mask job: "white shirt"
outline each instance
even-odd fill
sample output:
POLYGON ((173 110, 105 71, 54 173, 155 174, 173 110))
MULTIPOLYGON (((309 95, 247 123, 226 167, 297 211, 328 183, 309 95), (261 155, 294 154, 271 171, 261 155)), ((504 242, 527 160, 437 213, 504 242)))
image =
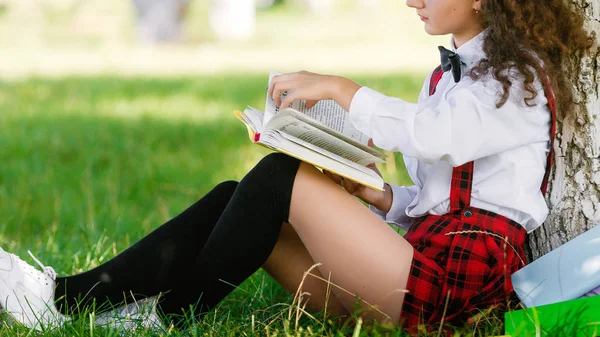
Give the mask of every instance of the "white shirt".
MULTIPOLYGON (((429 96, 430 75, 425 82, 416 104, 382 94, 364 86, 353 97, 350 109, 350 118, 356 128, 373 138, 374 144, 383 149, 402 152, 408 173, 414 182, 414 186, 393 186, 393 205, 387 214, 372 208, 382 218, 407 230, 417 218, 428 214, 441 215, 449 212, 450 185, 453 168, 474 160, 474 167, 471 206, 500 214, 521 224, 529 233, 541 225, 547 216, 548 209, 540 189, 544 174, 549 147, 551 115, 541 82, 536 79, 534 85, 538 95, 534 107, 528 107, 523 100, 525 92, 521 75, 515 71, 510 72, 512 84, 508 101, 500 108, 495 107, 499 97, 503 91, 501 83, 489 76, 476 81, 465 76, 456 84, 450 71, 444 73, 433 96, 429 96)), ((485 31, 455 50, 464 62, 463 74, 485 56, 482 47, 485 31)))

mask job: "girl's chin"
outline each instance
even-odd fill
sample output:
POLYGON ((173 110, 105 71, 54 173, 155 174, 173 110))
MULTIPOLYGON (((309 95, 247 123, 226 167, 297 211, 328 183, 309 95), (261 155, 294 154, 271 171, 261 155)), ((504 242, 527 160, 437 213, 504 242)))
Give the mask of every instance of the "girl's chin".
POLYGON ((424 28, 425 32, 429 34, 430 35, 436 35, 435 32, 436 32, 435 28, 431 27, 431 25, 427 22, 424 23, 424 28))
POLYGON ((429 34, 430 35, 444 35, 448 34, 448 33, 441 30, 442 29, 437 29, 430 24, 429 22, 425 22, 424 28, 425 32, 429 34))

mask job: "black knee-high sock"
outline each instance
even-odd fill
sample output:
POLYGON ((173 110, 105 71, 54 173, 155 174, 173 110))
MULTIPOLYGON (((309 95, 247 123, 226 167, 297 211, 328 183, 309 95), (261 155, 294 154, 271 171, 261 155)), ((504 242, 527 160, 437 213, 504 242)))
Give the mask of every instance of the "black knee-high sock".
POLYGON ((221 184, 196 204, 105 264, 83 274, 58 279, 56 297, 61 312, 69 313, 92 302, 118 304, 130 293, 146 296, 152 296, 166 292, 160 305, 161 311, 166 314, 181 314, 183 310, 194 307, 194 314, 200 314, 202 310, 210 309, 226 296, 238 285, 263 265, 274 247, 283 223, 288 219, 292 188, 300 161, 281 154, 272 154, 264 158, 235 188, 235 183, 225 184, 233 194, 217 193, 225 187, 221 184), (201 234, 195 234, 193 229, 200 230, 201 234), (213 199, 213 193, 222 197, 213 199), (158 268, 157 263, 165 264, 158 268))
POLYGON ((229 181, 218 185, 201 199, 176 217, 169 221, 117 256, 101 266, 84 273, 68 277, 57 278, 57 284, 55 296, 59 310, 66 314, 72 314, 94 302, 107 308, 111 305, 116 305, 129 298, 132 293, 137 297, 154 296, 162 292, 168 292, 184 278, 203 271, 191 268, 218 220, 231 198, 238 184, 237 182, 229 181))
POLYGON ((194 265, 188 268, 200 271, 192 273, 169 293, 160 304, 160 308, 164 314, 181 314, 183 309, 193 309, 194 316, 216 305, 238 285, 250 276, 262 266, 274 248, 280 232, 282 223, 288 221, 292 190, 299 163, 296 159, 280 154, 271 154, 265 158, 243 178, 203 248, 194 265))

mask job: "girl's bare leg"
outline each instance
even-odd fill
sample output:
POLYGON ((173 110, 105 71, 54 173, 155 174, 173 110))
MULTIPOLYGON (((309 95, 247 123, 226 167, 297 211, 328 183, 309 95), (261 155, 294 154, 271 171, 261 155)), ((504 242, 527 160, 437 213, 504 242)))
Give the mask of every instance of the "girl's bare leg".
POLYGON ((358 296, 362 310, 362 317, 368 320, 375 319, 381 322, 399 322, 404 295, 413 256, 413 247, 384 222, 376 216, 355 198, 347 193, 312 166, 302 163, 295 178, 290 209, 289 221, 314 261, 322 264, 319 268, 321 275, 331 275, 332 282, 350 292, 350 294, 335 288, 333 290, 340 301, 348 311, 354 311, 357 299, 354 295, 358 296))
MULTIPOLYGON (((325 303, 327 302, 326 312, 328 316, 336 318, 343 318, 349 316, 348 312, 335 294, 328 290, 328 284, 309 275, 304 279, 304 275, 315 263, 302 242, 290 224, 284 223, 281 230, 279 238, 274 249, 262 268, 272 277, 285 289, 292 294, 296 293, 303 279, 302 288, 302 292, 310 293, 310 297, 307 304, 307 308, 312 312, 317 312, 325 309, 325 303)), ((318 269, 312 269, 311 274, 322 277, 318 269)))

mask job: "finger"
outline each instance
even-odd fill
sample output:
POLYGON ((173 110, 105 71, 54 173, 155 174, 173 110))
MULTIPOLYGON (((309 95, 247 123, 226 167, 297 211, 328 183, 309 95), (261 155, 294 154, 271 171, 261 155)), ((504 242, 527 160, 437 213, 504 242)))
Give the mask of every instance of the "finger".
POLYGON ((274 98, 273 93, 274 95, 274 89, 278 84, 292 80, 297 76, 297 73, 288 73, 286 74, 282 74, 274 76, 272 78, 268 88, 268 94, 272 97, 274 98))
POLYGON ((268 87, 268 95, 273 98, 273 92, 276 85, 280 82, 279 79, 280 75, 276 76, 274 76, 271 80, 268 87))
POLYGON ((301 99, 302 95, 300 90, 295 90, 291 91, 287 91, 287 95, 284 97, 282 102, 281 103, 280 108, 285 109, 283 108, 287 108, 295 101, 301 99))
POLYGON ((339 185, 341 185, 342 179, 344 179, 340 176, 332 173, 328 171, 324 170, 323 173, 331 180, 335 183, 339 185))
POLYGON ((267 90, 268 96, 270 97, 274 97, 272 96, 275 84, 274 79, 274 77, 269 84, 267 90))
POLYGON ((347 179, 343 179, 342 182, 341 186, 349 193, 353 195, 355 195, 355 194, 357 191, 358 184, 351 180, 347 179))
POLYGON ((327 172, 326 175, 329 179, 337 185, 339 185, 341 186, 342 181, 340 176, 329 172, 327 172))
POLYGON ((296 83, 292 81, 288 81, 284 82, 280 82, 275 85, 273 90, 272 97, 276 105, 280 107, 282 106, 285 107, 289 107, 287 106, 283 106, 282 104, 281 97, 284 92, 288 92, 288 95, 293 88, 296 83))
POLYGON ((348 190, 346 188, 346 180, 345 178, 340 176, 340 184, 339 184, 342 188, 348 192, 348 190))
POLYGON ((307 110, 308 109, 310 109, 316 105, 319 101, 317 100, 307 100, 305 105, 306 105, 307 110))
POLYGON ((382 173, 381 172, 378 168, 375 163, 373 163, 366 166, 371 169, 377 173, 380 177, 382 177, 382 173))

